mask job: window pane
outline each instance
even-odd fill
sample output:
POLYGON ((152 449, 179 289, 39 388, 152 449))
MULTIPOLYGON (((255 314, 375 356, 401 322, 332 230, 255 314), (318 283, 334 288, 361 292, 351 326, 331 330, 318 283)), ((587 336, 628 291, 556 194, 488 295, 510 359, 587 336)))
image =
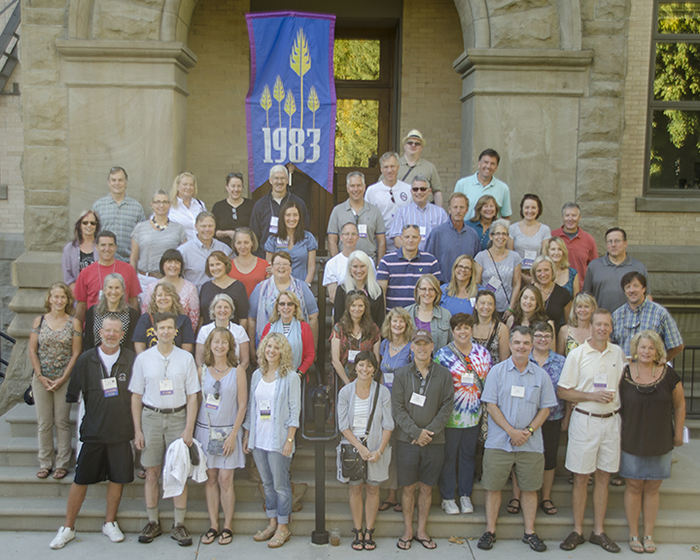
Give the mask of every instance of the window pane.
POLYGON ((379 100, 337 99, 336 147, 335 167, 375 167, 377 163, 379 116, 379 100))
POLYGON ((378 80, 380 76, 380 40, 337 39, 334 43, 334 72, 336 80, 363 80, 367 81, 378 80))
POLYGON ((700 33, 700 4, 679 2, 677 3, 665 3, 659 4, 658 25, 658 33, 667 34, 696 34, 700 33))
POLYGON ((654 88, 654 99, 665 101, 687 101, 700 100, 700 43, 657 43, 656 50, 654 88))
POLYGON ((654 189, 700 189, 700 111, 654 110, 652 118, 652 133, 650 163, 650 177, 649 188, 654 189))

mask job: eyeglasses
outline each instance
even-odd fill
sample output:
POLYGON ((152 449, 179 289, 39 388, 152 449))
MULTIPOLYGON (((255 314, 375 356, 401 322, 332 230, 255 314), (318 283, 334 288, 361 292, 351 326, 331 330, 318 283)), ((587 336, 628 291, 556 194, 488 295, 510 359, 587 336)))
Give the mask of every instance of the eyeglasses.
POLYGON ((153 201, 152 204, 156 206, 165 205, 170 205, 171 203, 169 200, 167 201, 153 201))
POLYGON ((540 340, 547 341, 552 340, 553 336, 550 334, 535 334, 534 337, 535 340, 540 340))
POLYGON ((393 193, 393 191, 390 187, 390 196, 392 204, 395 204, 396 202, 393 193))
POLYGON ((279 307, 296 307, 295 303, 291 302, 283 302, 282 301, 278 302, 278 304, 279 307))
POLYGON ((415 224, 405 224, 402 228, 402 232, 406 230, 406 229, 413 228, 420 231, 420 229, 419 225, 415 224))
POLYGON ((233 208, 232 206, 231 211, 232 219, 236 221, 238 220, 237 212, 237 208, 233 208))
POLYGON ((278 261, 272 265, 278 268, 290 267, 291 265, 289 262, 285 261, 278 261))
POLYGON ((459 265, 455 268, 458 270, 463 271, 472 271, 472 268, 470 267, 465 266, 461 265, 459 265))
POLYGON ((346 295, 348 296, 359 295, 368 295, 362 290, 350 290, 346 295))
POLYGON ((217 401, 220 397, 220 393, 221 381, 216 381, 214 384, 215 395, 214 396, 217 401))
POLYGON ((96 226, 97 224, 97 222, 95 221, 82 221, 81 224, 83 225, 87 225, 96 226))
POLYGON ((412 191, 415 192, 426 192, 428 189, 428 187, 412 187, 412 191))
POLYGON ((232 172, 227 175, 227 181, 233 178, 237 178, 238 179, 243 180, 243 175, 242 173, 232 172))
POLYGON ((422 143, 417 141, 408 141, 407 140, 406 145, 411 146, 422 146, 422 143))

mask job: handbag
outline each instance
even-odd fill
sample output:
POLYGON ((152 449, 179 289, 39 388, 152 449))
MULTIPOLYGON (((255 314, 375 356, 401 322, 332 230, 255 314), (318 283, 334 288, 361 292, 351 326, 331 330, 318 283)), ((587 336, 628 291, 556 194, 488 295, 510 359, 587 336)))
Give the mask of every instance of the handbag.
MULTIPOLYGON (((478 441, 482 443, 486 441, 488 433, 488 416, 485 403, 480 403, 480 419, 478 425, 479 426, 478 441)), ((448 345, 450 349, 460 361, 467 371, 473 370, 464 358, 463 354, 457 349, 453 342, 448 345)), ((474 376, 479 392, 483 394, 484 385, 479 375, 475 372, 474 376)))
POLYGON ((207 414, 208 428, 209 434, 207 446, 207 453, 211 455, 222 456, 224 455, 224 445, 225 441, 230 435, 232 431, 232 427, 214 427, 211 425, 209 412, 207 414))
MULTIPOLYGON (((352 481, 362 480, 366 478, 367 468, 367 462, 362 458, 358 449, 352 443, 343 443, 341 446, 341 464, 342 476, 352 481)), ((367 438, 369 433, 379 396, 380 387, 377 385, 372 410, 369 417, 366 429, 365 434, 360 440, 362 445, 366 445, 367 438)))

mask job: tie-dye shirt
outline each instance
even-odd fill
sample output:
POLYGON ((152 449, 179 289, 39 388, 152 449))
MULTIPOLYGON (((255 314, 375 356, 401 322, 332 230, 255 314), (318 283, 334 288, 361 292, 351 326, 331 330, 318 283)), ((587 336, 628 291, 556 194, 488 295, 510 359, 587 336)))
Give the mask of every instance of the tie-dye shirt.
POLYGON ((488 373, 492 366, 492 359, 490 353, 482 346, 472 343, 472 349, 469 355, 464 359, 471 368, 471 372, 466 368, 458 356, 451 350, 450 346, 443 347, 436 353, 435 361, 448 369, 452 375, 455 393, 454 409, 446 425, 449 428, 468 428, 478 425, 481 414, 481 393, 477 382, 469 383, 469 374, 476 375, 480 378, 483 386, 488 373), (462 383, 463 374, 465 378, 465 384, 462 383))

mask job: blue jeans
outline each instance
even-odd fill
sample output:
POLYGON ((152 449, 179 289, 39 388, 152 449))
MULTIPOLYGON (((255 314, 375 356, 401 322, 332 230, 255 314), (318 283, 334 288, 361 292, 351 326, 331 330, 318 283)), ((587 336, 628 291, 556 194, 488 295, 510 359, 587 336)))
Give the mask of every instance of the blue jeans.
POLYGON ((252 451, 255 462, 261 477, 265 495, 266 516, 270 519, 276 518, 279 524, 288 524, 292 509, 292 490, 290 476, 290 469, 292 456, 286 457, 279 452, 269 451, 254 448, 252 451))
POLYGON ((479 425, 468 428, 445 428, 444 462, 439 482, 439 487, 442 499, 450 500, 455 498, 454 492, 457 483, 459 497, 465 496, 470 497, 472 492, 475 467, 476 446, 479 432, 479 425), (457 459, 459 463, 457 482, 455 480, 457 459))

